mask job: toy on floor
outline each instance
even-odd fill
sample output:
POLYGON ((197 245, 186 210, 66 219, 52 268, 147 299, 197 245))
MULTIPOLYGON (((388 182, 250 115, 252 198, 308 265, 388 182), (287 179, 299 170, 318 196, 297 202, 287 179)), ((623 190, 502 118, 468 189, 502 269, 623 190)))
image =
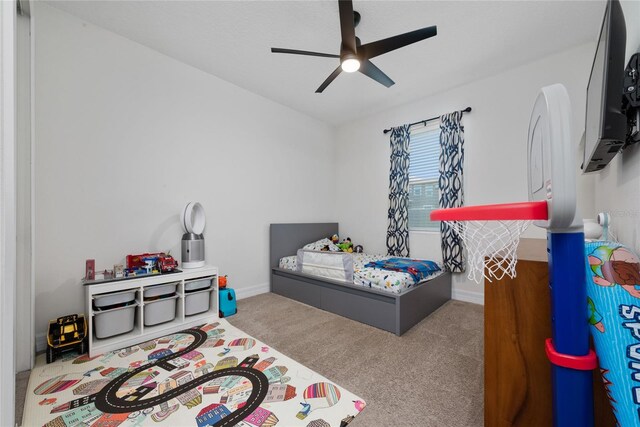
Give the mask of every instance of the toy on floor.
POLYGON ((226 288, 227 284, 227 277, 226 275, 224 276, 219 276, 218 281, 218 287, 219 289, 223 289, 226 288))
POLYGON ((88 345, 86 333, 87 327, 86 320, 83 314, 73 314, 60 317, 55 320, 51 320, 49 324, 47 338, 46 362, 50 363, 54 361, 58 355, 69 350, 75 350, 80 354, 86 353, 88 349, 88 345))
POLYGON ((235 290, 229 288, 219 289, 219 317, 228 317, 233 315, 237 313, 237 308, 235 290))

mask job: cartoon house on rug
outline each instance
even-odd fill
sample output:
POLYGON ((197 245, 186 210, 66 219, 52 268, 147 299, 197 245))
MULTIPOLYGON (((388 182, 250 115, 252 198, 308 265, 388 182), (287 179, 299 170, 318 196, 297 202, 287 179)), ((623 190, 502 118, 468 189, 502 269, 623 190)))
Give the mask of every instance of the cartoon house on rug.
POLYGON ((265 403, 286 401, 291 399, 296 396, 296 390, 293 386, 285 384, 279 384, 270 384, 267 394, 263 401, 265 403))
POLYGON ((168 356, 174 353, 171 350, 167 348, 162 348, 164 349, 158 349, 152 352, 148 355, 148 360, 157 360, 168 356))
POLYGON ((214 369, 215 371, 228 368, 235 367, 237 366, 238 362, 238 361, 237 357, 233 356, 228 356, 218 361, 214 369))
POLYGON ((105 413, 96 420, 95 423, 96 426, 105 427, 117 427, 123 423, 128 419, 129 413, 109 414, 105 413))
POLYGON ((254 366, 259 359, 259 356, 256 354, 249 356, 242 361, 238 366, 241 367, 246 368, 250 368, 254 366))
POLYGON ((246 382, 242 384, 229 390, 221 397, 220 402, 221 404, 225 404, 229 409, 236 410, 241 404, 245 403, 251 394, 253 388, 251 382, 246 382))
POLYGON ((215 323, 207 324, 205 325, 200 328, 201 331, 206 332, 207 332, 219 326, 219 323, 217 322, 213 322, 215 323))
POLYGON ((138 345, 138 347, 144 351, 150 351, 156 348, 156 344, 157 345, 155 340, 150 340, 138 345))
POLYGON ((147 383, 139 386, 127 392, 123 399, 129 402, 136 401, 142 399, 146 395, 152 392, 156 388, 157 384, 154 380, 154 382, 147 383))
POLYGON ((204 358, 203 354, 197 350, 193 350, 181 356, 185 359, 194 362, 196 362, 204 358))
POLYGON ((166 362, 165 363, 172 366, 176 369, 182 369, 187 367, 190 363, 190 361, 185 359, 181 357, 177 357, 175 358, 170 360, 166 362))
POLYGON ((114 367, 110 367, 100 371, 100 375, 107 378, 114 379, 127 372, 127 368, 117 367, 119 368, 114 367))
POLYGON ((275 357, 270 357, 258 362, 253 368, 260 371, 263 371, 273 364, 276 360, 275 357))
POLYGON ((280 421, 274 413, 261 407, 258 407, 255 411, 243 420, 243 423, 245 423, 252 427, 273 427, 280 421))
POLYGON ((208 373, 214 371, 214 367, 211 363, 207 363, 203 365, 194 370, 194 375, 196 378, 208 373))
POLYGON ((136 374, 130 378, 123 384, 121 388, 132 388, 146 383, 150 381, 158 375, 159 375, 159 371, 143 371, 136 374))
POLYGON ((280 382, 282 377, 285 375, 288 370, 288 368, 284 366, 274 366, 276 367, 271 367, 267 369, 263 372, 268 379, 269 383, 271 384, 276 382, 280 382))
POLYGON ((73 395, 90 395, 98 392, 105 386, 111 382, 111 379, 104 378, 102 379, 98 379, 83 383, 79 385, 73 389, 73 395))
POLYGON ((44 425, 47 427, 69 427, 78 425, 88 420, 98 417, 103 413, 97 409, 94 404, 81 406, 55 418, 46 424, 44 425))
POLYGON ((224 345, 224 340, 222 339, 217 338, 213 337, 206 340, 200 347, 203 348, 209 348, 218 347, 224 345))
MULTIPOLYGON (((170 376, 166 381, 167 383, 161 391, 159 386, 159 393, 163 394, 167 390, 187 383, 193 380, 194 378, 192 373, 188 371, 181 371, 170 376)), ((189 409, 202 403, 202 396, 196 388, 192 388, 177 397, 178 401, 189 409)))
POLYGON ((198 427, 203 427, 210 426, 215 424, 232 413, 228 410, 226 406, 216 403, 204 407, 196 417, 196 422, 198 427))
POLYGON ((213 380, 206 384, 203 388, 203 393, 206 394, 214 394, 218 393, 221 389, 221 385, 227 380, 227 377, 221 377, 213 380))

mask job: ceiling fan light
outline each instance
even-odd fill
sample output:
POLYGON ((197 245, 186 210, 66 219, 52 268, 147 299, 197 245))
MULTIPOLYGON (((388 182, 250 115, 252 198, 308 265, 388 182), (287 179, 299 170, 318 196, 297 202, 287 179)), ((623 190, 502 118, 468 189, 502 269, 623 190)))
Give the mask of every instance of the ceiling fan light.
POLYGON ((344 72, 351 73, 359 70, 360 66, 360 61, 356 58, 346 58, 345 60, 341 62, 341 67, 344 72))

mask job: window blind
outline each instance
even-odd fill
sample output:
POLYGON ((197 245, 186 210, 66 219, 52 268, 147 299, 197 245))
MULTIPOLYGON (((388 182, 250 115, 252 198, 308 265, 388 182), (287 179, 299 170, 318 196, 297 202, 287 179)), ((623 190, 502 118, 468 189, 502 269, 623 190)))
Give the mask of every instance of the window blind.
POLYGON ((409 187, 409 204, 408 209, 410 230, 418 231, 422 230, 431 231, 439 229, 439 222, 433 222, 428 219, 431 211, 438 208, 439 198, 439 191, 438 184, 439 172, 440 134, 439 121, 434 121, 434 123, 411 133, 410 146, 409 187))

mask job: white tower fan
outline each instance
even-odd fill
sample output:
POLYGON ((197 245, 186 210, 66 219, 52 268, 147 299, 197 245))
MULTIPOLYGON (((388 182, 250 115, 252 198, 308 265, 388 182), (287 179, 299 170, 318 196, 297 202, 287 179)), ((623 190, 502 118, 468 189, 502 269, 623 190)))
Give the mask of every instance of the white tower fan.
POLYGON ((182 268, 186 269, 202 267, 205 265, 205 249, 203 233, 205 226, 206 219, 204 210, 201 204, 197 202, 189 202, 185 207, 181 215, 181 220, 185 233, 182 238, 181 249, 182 247, 182 268))

